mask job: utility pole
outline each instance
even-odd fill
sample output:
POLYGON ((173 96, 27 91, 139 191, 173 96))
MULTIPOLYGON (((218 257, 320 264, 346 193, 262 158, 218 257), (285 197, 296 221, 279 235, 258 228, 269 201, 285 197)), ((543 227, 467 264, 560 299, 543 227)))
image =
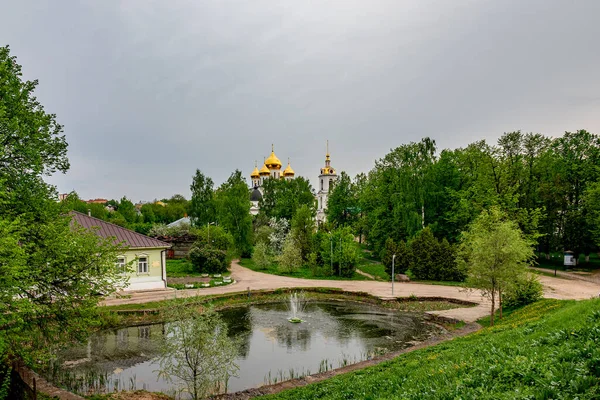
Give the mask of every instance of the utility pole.
POLYGON ((392 259, 392 296, 394 296, 394 288, 395 270, 394 272, 395 266, 395 260, 396 254, 393 254, 392 259))

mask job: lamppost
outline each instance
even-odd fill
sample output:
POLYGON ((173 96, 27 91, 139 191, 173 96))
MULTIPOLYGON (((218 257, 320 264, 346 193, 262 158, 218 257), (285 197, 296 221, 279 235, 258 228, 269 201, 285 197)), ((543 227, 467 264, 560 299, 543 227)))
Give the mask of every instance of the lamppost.
POLYGON ((395 272, 394 274, 395 260, 396 254, 393 254, 392 259, 392 296, 394 296, 394 280, 395 272))
POLYGON ((341 272, 342 254, 342 239, 340 236, 340 247, 339 254, 338 271, 338 276, 341 276, 341 272))
POLYGON ((333 275, 333 249, 332 234, 333 233, 329 232, 330 240, 330 248, 331 246, 330 255, 330 266, 331 272, 333 275))
POLYGON ((208 222, 207 225, 207 245, 210 246, 210 225, 214 225, 216 223, 214 222, 208 222))

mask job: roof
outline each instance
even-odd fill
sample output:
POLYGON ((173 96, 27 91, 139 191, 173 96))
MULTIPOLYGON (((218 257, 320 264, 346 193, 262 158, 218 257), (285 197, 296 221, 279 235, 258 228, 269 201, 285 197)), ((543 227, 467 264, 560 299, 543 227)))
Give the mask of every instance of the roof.
POLYGON ((94 232, 99 236, 103 238, 115 237, 114 244, 122 243, 131 248, 167 248, 172 246, 170 244, 133 231, 129 229, 98 219, 76 211, 71 211, 70 214, 76 223, 86 229, 97 228, 94 232))
POLYGON ((254 188, 254 189, 251 193, 250 197, 250 201, 259 201, 263 198, 262 194, 258 188, 254 188))
POLYGON ((189 217, 184 217, 168 224, 167 223, 167 227, 174 227, 179 226, 183 224, 191 225, 191 221, 189 217))

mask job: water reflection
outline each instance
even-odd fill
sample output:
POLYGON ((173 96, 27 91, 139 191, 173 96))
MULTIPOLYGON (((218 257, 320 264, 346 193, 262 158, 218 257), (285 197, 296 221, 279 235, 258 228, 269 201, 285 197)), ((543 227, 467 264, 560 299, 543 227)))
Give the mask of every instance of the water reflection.
MULTIPOLYGON (((418 314, 398 312, 358 303, 319 302, 307 304, 301 324, 294 324, 287 321, 289 313, 285 304, 268 304, 234 308, 221 311, 221 316, 228 326, 228 335, 239 342, 237 362, 239 366, 239 377, 231 378, 228 387, 231 392, 262 385, 269 376, 275 376, 283 371, 318 373, 324 359, 334 368, 342 365, 340 360, 359 361, 374 352, 394 351, 410 346, 413 341, 422 340, 439 332, 439 328, 429 324, 418 314)), ((164 336, 165 324, 131 327, 103 332, 92 337, 87 344, 73 347, 62 354, 68 368, 79 373, 94 370, 111 378, 129 382, 133 379, 137 388, 169 393, 173 386, 156 376, 159 341, 164 336)))

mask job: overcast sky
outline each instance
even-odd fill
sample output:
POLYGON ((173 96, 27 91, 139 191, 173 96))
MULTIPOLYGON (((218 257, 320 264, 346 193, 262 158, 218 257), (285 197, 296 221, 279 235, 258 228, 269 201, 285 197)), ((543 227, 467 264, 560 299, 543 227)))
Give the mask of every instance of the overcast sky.
POLYGON ((4 1, 0 13, 0 45, 9 44, 27 79, 39 79, 37 97, 65 128, 72 170, 49 180, 62 192, 76 191, 84 198, 119 198, 124 195, 135 201, 167 197, 179 192, 188 198, 190 181, 196 167, 220 184, 234 169, 241 169, 248 180, 255 161, 269 155, 272 142, 285 167, 288 156, 297 174, 310 178, 314 185, 324 160, 325 142, 329 138, 333 166, 354 175, 368 170, 393 147, 430 135, 440 148, 461 147, 481 138, 494 143, 503 132, 521 129, 556 136, 567 130, 586 129, 600 134, 600 0, 518 0, 472 1, 378 0, 300 1, 296 0, 190 1, 40 1, 4 1))

